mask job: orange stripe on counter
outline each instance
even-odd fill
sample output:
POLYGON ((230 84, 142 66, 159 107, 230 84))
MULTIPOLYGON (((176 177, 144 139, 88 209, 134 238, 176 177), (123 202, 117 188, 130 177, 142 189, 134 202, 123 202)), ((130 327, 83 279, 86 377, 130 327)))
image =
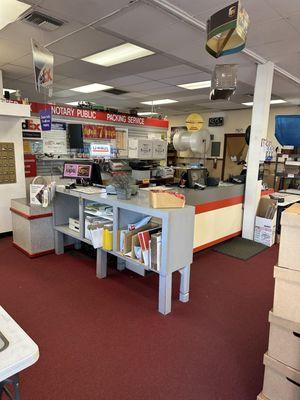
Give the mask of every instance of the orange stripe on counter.
POLYGON ((13 208, 10 208, 10 211, 28 220, 32 220, 36 219, 47 218, 53 216, 53 213, 47 213, 35 215, 29 215, 18 210, 13 208))
POLYGON ((31 258, 34 258, 46 255, 52 254, 56 251, 53 249, 47 250, 42 252, 34 253, 30 253, 26 250, 21 247, 14 242, 13 241, 13 246, 26 255, 31 258))
POLYGON ((241 235, 242 231, 239 231, 235 233, 229 235, 215 240, 211 242, 205 244, 201 246, 194 248, 193 251, 195 253, 202 250, 206 249, 217 244, 225 241, 234 237, 239 236, 241 235))
POLYGON ((244 199, 243 195, 239 196, 238 196, 231 198, 219 200, 203 204, 197 205, 195 207, 195 214, 198 214, 223 208, 238 204, 243 203, 244 199))
POLYGON ((268 189, 261 192, 261 197, 266 196, 275 192, 274 189, 268 189))

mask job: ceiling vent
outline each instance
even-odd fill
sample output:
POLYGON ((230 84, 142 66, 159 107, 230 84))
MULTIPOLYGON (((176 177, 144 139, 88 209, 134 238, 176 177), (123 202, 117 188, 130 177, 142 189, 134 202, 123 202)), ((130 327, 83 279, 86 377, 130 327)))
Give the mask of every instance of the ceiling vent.
POLYGON ((25 16, 22 20, 23 21, 41 29, 48 31, 53 31, 61 27, 64 23, 64 22, 55 18, 48 16, 37 11, 33 11, 25 16))
POLYGON ((117 95, 121 95, 126 94, 129 92, 127 91, 126 91, 118 89, 112 88, 113 89, 104 90, 104 92, 111 94, 117 95))

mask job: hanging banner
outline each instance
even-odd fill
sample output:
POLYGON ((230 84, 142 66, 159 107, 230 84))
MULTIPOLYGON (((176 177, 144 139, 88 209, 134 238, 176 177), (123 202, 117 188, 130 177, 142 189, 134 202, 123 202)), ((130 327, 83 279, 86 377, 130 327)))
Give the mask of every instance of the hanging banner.
POLYGON ((36 89, 39 93, 43 89, 50 97, 52 96, 53 82, 53 67, 54 59, 53 54, 46 49, 33 39, 31 39, 33 59, 33 64, 35 79, 36 89))
POLYGON ((250 21, 247 13, 240 1, 236 1, 236 2, 220 10, 209 18, 207 22, 207 38, 206 49, 210 54, 216 58, 221 56, 240 52, 245 47, 248 28, 250 21))
POLYGON ((52 113, 51 108, 47 108, 39 111, 40 119, 41 130, 44 131, 51 131, 52 127, 51 128, 52 122, 52 113))

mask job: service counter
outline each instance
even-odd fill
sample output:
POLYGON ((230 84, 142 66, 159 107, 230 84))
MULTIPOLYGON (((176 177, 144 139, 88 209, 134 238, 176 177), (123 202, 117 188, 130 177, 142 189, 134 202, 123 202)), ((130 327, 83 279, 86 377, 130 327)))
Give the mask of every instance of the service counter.
MULTIPOLYGON (((213 187, 208 187, 203 190, 185 189, 176 188, 176 190, 186 195, 186 204, 191 205, 195 207, 194 242, 194 252, 200 251, 241 234, 242 228, 244 194, 245 184, 239 185, 234 184, 230 185, 213 187)), ((273 192, 273 190, 262 192, 262 196, 273 192)))

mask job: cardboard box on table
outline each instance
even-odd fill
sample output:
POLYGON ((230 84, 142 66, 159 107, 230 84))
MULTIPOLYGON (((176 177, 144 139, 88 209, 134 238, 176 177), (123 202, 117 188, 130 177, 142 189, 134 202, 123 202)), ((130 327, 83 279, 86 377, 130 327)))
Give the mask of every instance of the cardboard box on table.
POLYGON ((276 207, 276 201, 268 198, 262 198, 260 200, 255 221, 254 241, 258 242, 270 247, 275 243, 276 231, 276 224, 277 212, 275 211, 276 207))
POLYGON ((282 267, 300 271, 300 204, 296 203, 291 206, 282 213, 281 220, 281 233, 279 255, 278 265, 282 267))

